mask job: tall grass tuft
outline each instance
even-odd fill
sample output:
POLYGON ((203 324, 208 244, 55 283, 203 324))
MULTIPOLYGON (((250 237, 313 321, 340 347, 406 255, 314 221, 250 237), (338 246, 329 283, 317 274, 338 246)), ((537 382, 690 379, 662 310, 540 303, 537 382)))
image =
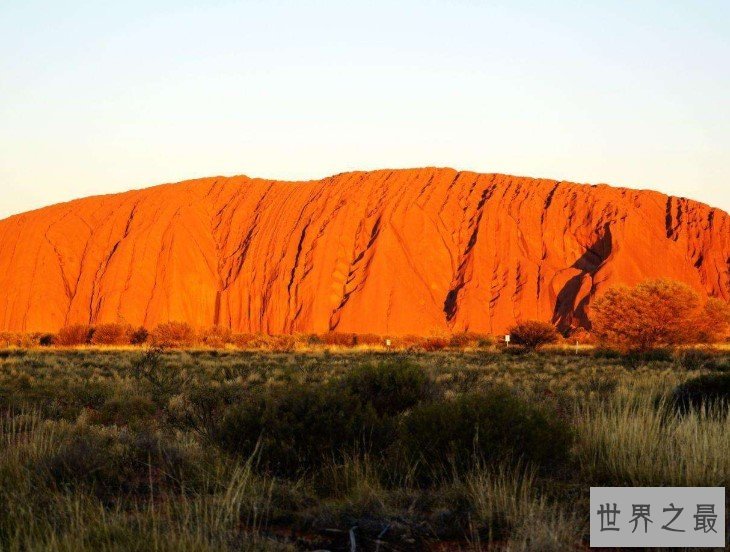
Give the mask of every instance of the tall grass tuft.
POLYGON ((584 474, 591 483, 599 484, 643 486, 726 486, 730 481, 730 418, 727 413, 718 412, 712 406, 682 414, 671 409, 665 399, 657 400, 647 393, 628 393, 615 397, 606 404, 592 403, 580 403, 576 410, 575 428, 577 436, 576 459, 584 474))
POLYGON ((494 467, 481 466, 466 476, 465 483, 468 498, 474 513, 474 540, 480 540, 484 535, 488 542, 499 542, 507 538, 506 550, 533 551, 560 551, 574 548, 580 543, 583 527, 575 515, 564 512, 557 504, 538 494, 536 473, 533 469, 505 464, 494 467))
MULTIPOLYGON (((274 480, 254 471, 255 455, 244 462, 212 466, 209 482, 194 493, 165 491, 159 494, 151 483, 149 497, 129 497, 111 504, 102 501, 86 488, 67 490, 39 475, 37 466, 59 451, 65 436, 75 428, 69 423, 44 420, 35 412, 17 414, 7 414, 0 418, 0 515, 0 551, 114 551, 119 550, 188 551, 233 549, 240 550, 285 550, 290 548, 263 535, 270 509, 274 480)), ((150 465, 150 482, 153 477, 150 465)))

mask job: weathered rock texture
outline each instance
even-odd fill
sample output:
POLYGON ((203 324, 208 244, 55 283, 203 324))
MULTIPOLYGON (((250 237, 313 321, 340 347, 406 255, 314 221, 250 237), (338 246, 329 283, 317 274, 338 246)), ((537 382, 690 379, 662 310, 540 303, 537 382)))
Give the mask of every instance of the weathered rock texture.
POLYGON ((423 169, 348 173, 318 181, 281 182, 241 177, 204 179, 73 201, 0 220, 0 330, 49 332, 73 323, 125 322, 150 327, 167 320, 186 321, 197 327, 227 326, 238 332, 348 332, 426 335, 454 331, 502 332, 517 319, 553 320, 563 327, 586 324, 590 300, 609 286, 660 277, 682 280, 703 293, 730 300, 730 216, 719 209, 653 192, 441 169, 423 169))

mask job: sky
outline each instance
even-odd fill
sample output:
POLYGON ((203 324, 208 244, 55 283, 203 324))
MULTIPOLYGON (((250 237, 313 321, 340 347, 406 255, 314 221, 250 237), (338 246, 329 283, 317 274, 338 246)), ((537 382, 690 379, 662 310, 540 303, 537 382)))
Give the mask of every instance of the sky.
POLYGON ((697 199, 730 212, 730 1, 713 1, 428 1, 153 1, 3 0, 0 4, 0 217, 69 199, 206 176, 237 174, 291 180, 319 178, 350 170, 434 166, 651 189, 697 199))

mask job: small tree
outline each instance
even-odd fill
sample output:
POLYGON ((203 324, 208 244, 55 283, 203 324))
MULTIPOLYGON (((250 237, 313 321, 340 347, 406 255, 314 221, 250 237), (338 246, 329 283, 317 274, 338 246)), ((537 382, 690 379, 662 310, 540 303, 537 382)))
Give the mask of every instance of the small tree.
POLYGON ((706 343, 716 342, 727 336, 730 330, 730 303, 717 298, 709 298, 701 311, 697 327, 698 331, 698 341, 706 343))
POLYGON ((684 283, 663 279, 644 282, 632 288, 620 286, 609 289, 604 295, 595 301, 591 309, 591 320, 594 333, 602 342, 620 349, 644 351, 661 346, 668 346, 706 341, 727 330, 729 317, 727 303, 712 299, 703 304, 698 293, 684 283))
POLYGON ((107 323, 96 326, 91 339, 91 343, 97 345, 128 345, 131 341, 132 327, 127 325, 115 323, 107 323))
POLYGON ((52 334, 41 334, 38 339, 38 342, 41 347, 49 347, 55 345, 56 336, 52 334))
POLYGON ((521 345, 527 349, 532 351, 545 344, 554 343, 558 340, 559 335, 556 329, 552 324, 545 322, 533 320, 529 320, 516 323, 509 331, 515 343, 521 345))
POLYGON ((184 322, 180 322, 170 321, 172 322, 163 323, 157 326, 150 334, 151 343, 157 347, 184 347, 193 345, 196 339, 195 332, 191 326, 184 322))
POLYGON ((149 335, 149 333, 145 327, 141 326, 132 332, 130 339, 130 343, 133 345, 141 345, 147 342, 149 335))
POLYGON ((93 333, 93 328, 87 325, 78 324, 64 327, 59 330, 55 343, 56 345, 65 346, 74 346, 83 345, 89 343, 93 333))

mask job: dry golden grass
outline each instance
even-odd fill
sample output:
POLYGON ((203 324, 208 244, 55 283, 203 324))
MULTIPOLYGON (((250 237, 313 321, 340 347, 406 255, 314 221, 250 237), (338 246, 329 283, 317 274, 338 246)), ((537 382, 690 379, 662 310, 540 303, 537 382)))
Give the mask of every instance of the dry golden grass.
POLYGON ((501 524, 508 526, 511 537, 510 542, 505 546, 505 550, 536 551, 559 551, 579 545, 586 524, 581 522, 575 512, 569 512, 537 492, 537 479, 534 471, 519 465, 515 466, 505 464, 490 468, 481 467, 467 476, 465 482, 469 498, 474 507, 475 521, 488 526, 492 531, 501 524))
MULTIPOLYGON (((679 384, 709 369, 683 369, 680 359, 667 355, 638 360, 600 353, 557 349, 528 355, 479 350, 398 353, 372 350, 252 352, 208 350, 165 351, 152 378, 141 377, 135 366, 142 358, 139 349, 15 350, 0 356, 0 504, 0 550, 292 550, 291 531, 338 530, 343 537, 336 546, 347 546, 349 529, 361 522, 359 548, 373 545, 380 529, 366 534, 368 524, 389 527, 385 542, 412 542, 410 550, 418 550, 441 539, 458 542, 462 549, 533 551, 567 550, 585 545, 588 491, 590 485, 727 485, 730 481, 730 422, 726 413, 702 411, 678 415, 668 407, 666 396, 679 384), (310 472, 294 478, 270 475, 254 458, 238 457, 216 448, 207 425, 219 398, 236 400, 275 390, 335 384, 355 367, 385 361, 414 363, 422 368, 439 391, 439 401, 504 385, 523 398, 549 406, 575 433, 568 463, 541 471, 516 459, 480 464, 461 473, 445 471, 426 484, 417 475, 417 467, 397 457, 357 449, 338 457, 328 456, 310 472), (119 449, 151 438, 171 456, 192 465, 194 478, 172 488, 162 487, 164 462, 149 460, 150 490, 141 494, 110 497, 96 494, 93 487, 65 487, 47 467, 74 435, 92 435, 109 446, 103 452, 113 464, 119 449), (203 389, 214 406, 194 409, 196 393, 203 389)), ((730 363, 726 352, 712 356, 712 370, 721 373, 730 363)), ((83 463, 74 476, 84 481, 83 463)))
POLYGON ((619 393, 607 404, 596 404, 585 402, 577 407, 574 426, 577 434, 576 458, 589 480, 616 485, 641 486, 724 486, 730 483, 730 418, 727 414, 707 409, 680 414, 672 410, 665 400, 643 390, 632 390, 619 393))

